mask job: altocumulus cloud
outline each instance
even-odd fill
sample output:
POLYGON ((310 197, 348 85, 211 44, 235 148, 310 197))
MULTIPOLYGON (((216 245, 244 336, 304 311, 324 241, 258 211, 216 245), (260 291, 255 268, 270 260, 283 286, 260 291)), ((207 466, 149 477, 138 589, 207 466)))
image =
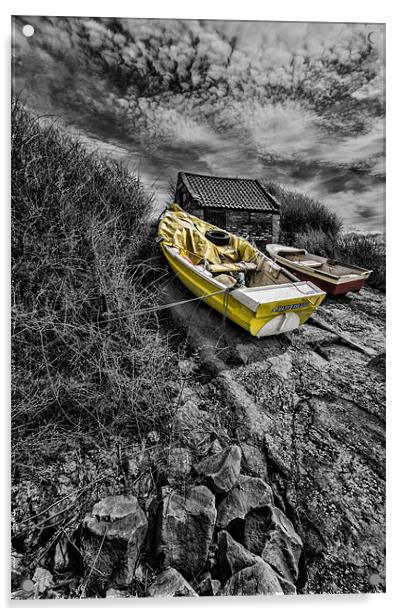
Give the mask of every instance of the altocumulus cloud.
POLYGON ((240 135, 261 147, 261 126, 303 117, 302 125, 307 133, 312 125, 337 133, 352 134, 368 132, 384 111, 383 89, 384 69, 382 27, 356 24, 321 24, 187 21, 43 17, 21 18, 15 20, 14 52, 15 62, 15 89, 26 88, 38 106, 64 111, 73 110, 82 116, 95 117, 146 141, 177 143, 190 139, 202 142, 220 134, 240 135), (21 34, 24 22, 35 26, 35 36, 28 39, 21 34), (367 34, 374 29, 376 45, 371 44, 367 34))

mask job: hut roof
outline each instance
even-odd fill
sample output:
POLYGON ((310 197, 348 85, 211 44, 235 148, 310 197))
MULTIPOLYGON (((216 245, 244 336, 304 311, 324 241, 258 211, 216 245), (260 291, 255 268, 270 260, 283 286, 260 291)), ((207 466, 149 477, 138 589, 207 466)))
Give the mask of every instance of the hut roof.
POLYGON ((182 181, 193 199, 203 208, 233 209, 253 211, 265 211, 273 213, 279 213, 279 204, 275 197, 256 179, 227 177, 221 177, 183 172, 178 173, 178 185, 182 181))

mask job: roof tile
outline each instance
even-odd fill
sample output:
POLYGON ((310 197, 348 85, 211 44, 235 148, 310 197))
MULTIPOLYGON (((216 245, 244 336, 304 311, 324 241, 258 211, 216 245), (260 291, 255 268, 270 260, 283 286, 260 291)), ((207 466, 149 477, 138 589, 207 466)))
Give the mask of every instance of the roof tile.
POLYGON ((201 207, 212 208, 239 209, 253 211, 268 211, 273 213, 279 211, 279 204, 275 197, 268 192, 259 181, 255 179, 211 176, 184 172, 178 173, 178 185, 182 179, 192 197, 200 202, 201 207))

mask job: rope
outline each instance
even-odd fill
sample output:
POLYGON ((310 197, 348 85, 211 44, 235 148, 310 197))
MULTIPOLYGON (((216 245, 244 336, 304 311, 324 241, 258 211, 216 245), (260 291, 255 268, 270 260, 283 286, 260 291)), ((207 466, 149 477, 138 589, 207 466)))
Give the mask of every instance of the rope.
MULTIPOLYGON (((225 290, 224 302, 223 307, 224 307, 223 318, 223 328, 224 330, 226 326, 226 322, 228 307, 229 297, 230 289, 231 291, 234 287, 230 287, 225 290)), ((235 286, 236 288, 236 285, 234 285, 235 286)))
POLYGON ((196 301, 201 300, 221 294, 226 293, 232 289, 230 288, 210 293, 202 296, 198 296, 190 299, 163 305, 155 306, 151 308, 142 309, 135 312, 129 311, 122 313, 117 317, 108 319, 103 321, 98 321, 98 323, 110 323, 108 322, 119 320, 121 316, 124 316, 124 314, 135 316, 141 316, 150 313, 155 312, 166 309, 196 301))

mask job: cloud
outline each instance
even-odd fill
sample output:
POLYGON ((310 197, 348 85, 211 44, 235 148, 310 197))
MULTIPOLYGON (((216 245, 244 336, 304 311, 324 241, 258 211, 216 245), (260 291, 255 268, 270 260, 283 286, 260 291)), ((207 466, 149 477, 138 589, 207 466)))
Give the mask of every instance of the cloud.
MULTIPOLYGON (((139 100, 161 100, 164 107, 177 105, 176 95, 185 94, 180 103, 181 113, 214 121, 212 106, 217 103, 216 116, 220 113, 219 100, 226 99, 225 103, 268 100, 274 103, 295 100, 321 113, 343 97, 352 103, 375 102, 379 108, 383 103, 383 92, 380 86, 383 73, 383 61, 379 52, 367 39, 367 27, 363 25, 206 22, 64 18, 33 18, 36 35, 28 40, 21 33, 22 18, 15 18, 16 85, 22 82, 28 70, 38 75, 37 95, 61 106, 78 105, 91 99, 90 109, 100 110, 104 98, 116 100, 116 107, 109 120, 119 122, 128 110, 138 109, 139 100), (78 81, 76 87, 72 82, 73 77, 78 81)), ((104 111, 110 114, 110 105, 106 104, 104 111)), ((139 119, 133 115, 131 125, 139 119)), ((379 37, 383 30, 377 26, 379 37)))
MULTIPOLYGON (((24 94, 37 111, 63 114, 71 122, 95 133, 100 126, 110 134, 140 146, 146 154, 192 148, 199 151, 199 160, 216 172, 220 161, 240 174, 249 153, 266 164, 273 160, 320 164, 326 169, 331 166, 356 165, 380 176, 383 172, 384 60, 384 27, 371 24, 341 24, 114 19, 109 18, 17 17, 14 21, 13 54, 15 59, 13 87, 16 92, 24 88, 24 94), (35 35, 28 39, 21 34, 24 22, 35 26, 35 35), (242 164, 236 162, 237 150, 241 150, 242 164)), ((311 179, 312 190, 316 192, 320 182, 311 179)))

